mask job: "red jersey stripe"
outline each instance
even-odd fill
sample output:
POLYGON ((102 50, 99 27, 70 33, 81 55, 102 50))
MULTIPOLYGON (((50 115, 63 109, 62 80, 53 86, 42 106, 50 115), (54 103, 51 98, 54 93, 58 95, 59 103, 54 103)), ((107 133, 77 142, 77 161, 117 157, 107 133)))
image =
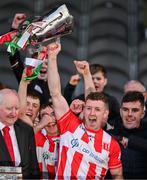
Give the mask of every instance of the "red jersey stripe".
POLYGON ((102 168, 101 175, 102 179, 101 177, 102 180, 105 176, 107 171, 105 168, 102 168))
POLYGON ((96 175, 96 164, 89 162, 89 169, 88 170, 86 179, 88 180, 91 179, 95 179, 96 175))
POLYGON ((61 180, 64 176, 64 171, 67 159, 67 155, 68 147, 63 146, 62 148, 61 157, 62 157, 61 160, 60 165, 58 170, 58 174, 59 180, 61 177, 61 180))
POLYGON ((87 143, 89 142, 89 139, 87 133, 85 132, 81 138, 81 140, 82 140, 87 143))
POLYGON ((77 152, 76 151, 73 157, 73 160, 71 164, 71 178, 76 179, 78 170, 80 166, 81 160, 82 162, 83 155, 81 153, 77 152))
POLYGON ((50 165, 47 165, 48 175, 49 179, 55 179, 55 175, 56 175, 55 171, 55 167, 50 165))
POLYGON ((97 132, 95 135, 94 147, 96 152, 100 152, 101 154, 102 150, 102 144, 103 140, 102 142, 103 136, 103 131, 104 130, 100 129, 98 134, 97 132))

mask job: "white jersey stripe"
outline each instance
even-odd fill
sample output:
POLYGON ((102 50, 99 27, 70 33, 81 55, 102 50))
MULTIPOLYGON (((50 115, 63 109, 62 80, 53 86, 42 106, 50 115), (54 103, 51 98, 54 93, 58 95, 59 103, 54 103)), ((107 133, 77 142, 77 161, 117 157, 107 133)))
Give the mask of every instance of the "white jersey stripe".
MULTIPOLYGON (((65 166, 65 169, 64 169, 64 177, 66 177, 68 179, 68 177, 70 177, 71 174, 71 166, 69 166, 67 165, 65 166), (68 175, 68 177, 66 177, 68 175)), ((73 159, 73 154, 70 153, 70 151, 67 151, 67 161, 66 161, 66 164, 71 164, 72 161, 73 159)), ((69 178, 70 179, 70 178, 69 178)))
POLYGON ((88 160, 87 162, 83 161, 85 162, 82 161, 79 168, 77 176, 79 180, 80 178, 81 180, 85 179, 86 175, 85 176, 85 171, 86 173, 89 168, 88 160))

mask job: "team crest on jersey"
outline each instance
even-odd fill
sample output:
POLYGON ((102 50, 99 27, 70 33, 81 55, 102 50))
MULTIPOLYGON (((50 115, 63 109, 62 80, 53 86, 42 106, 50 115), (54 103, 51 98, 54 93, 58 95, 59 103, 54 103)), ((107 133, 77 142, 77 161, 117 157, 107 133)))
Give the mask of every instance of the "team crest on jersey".
POLYGON ((57 159, 55 158, 54 154, 46 151, 46 152, 43 153, 43 157, 45 161, 49 161, 50 163, 54 164, 57 159))
POLYGON ((103 149, 107 151, 109 151, 109 144, 107 143, 103 143, 103 149))
POLYGON ((71 141, 72 149, 74 147, 78 147, 79 145, 78 139, 72 139, 71 141))
POLYGON ((46 152, 44 152, 43 155, 43 159, 45 160, 49 159, 49 154, 46 152))

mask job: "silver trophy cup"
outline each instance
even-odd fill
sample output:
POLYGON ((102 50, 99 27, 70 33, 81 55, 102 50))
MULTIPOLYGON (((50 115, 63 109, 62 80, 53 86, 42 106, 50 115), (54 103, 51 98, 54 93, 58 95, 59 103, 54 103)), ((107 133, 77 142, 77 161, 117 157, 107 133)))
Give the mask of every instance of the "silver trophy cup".
POLYGON ((32 29, 31 34, 32 40, 35 40, 36 44, 41 43, 45 43, 43 42, 49 41, 58 37, 60 37, 68 34, 72 32, 73 30, 73 16, 69 14, 69 12, 65 4, 64 4, 61 6, 52 13, 50 14, 48 14, 44 17, 43 17, 41 21, 39 21, 31 23, 32 29))

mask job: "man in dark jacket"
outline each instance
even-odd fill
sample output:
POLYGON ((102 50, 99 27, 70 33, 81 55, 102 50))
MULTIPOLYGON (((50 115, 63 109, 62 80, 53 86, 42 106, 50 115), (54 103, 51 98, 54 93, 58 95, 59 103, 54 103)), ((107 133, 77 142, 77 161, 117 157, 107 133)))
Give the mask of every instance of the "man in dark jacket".
POLYGON ((122 158, 123 168, 124 178, 127 179, 147 179, 147 152, 147 125, 141 122, 145 114, 144 109, 144 97, 142 93, 137 91, 133 91, 131 92, 127 92, 123 97, 120 110, 121 120, 122 118, 122 125, 121 123, 119 127, 116 127, 108 132, 112 135, 120 142, 121 146, 122 155, 121 160, 122 158))
POLYGON ((14 90, 8 89, 2 89, 4 90, 0 90, 0 142, 1 146, 0 151, 0 166, 5 166, 22 167, 22 174, 24 179, 39 179, 39 169, 37 160, 35 143, 34 134, 33 128, 18 119, 19 109, 20 104, 19 99, 17 94, 14 90), (8 140, 9 138, 9 142, 8 144, 8 140), (5 131, 8 130, 7 132, 5 131))

